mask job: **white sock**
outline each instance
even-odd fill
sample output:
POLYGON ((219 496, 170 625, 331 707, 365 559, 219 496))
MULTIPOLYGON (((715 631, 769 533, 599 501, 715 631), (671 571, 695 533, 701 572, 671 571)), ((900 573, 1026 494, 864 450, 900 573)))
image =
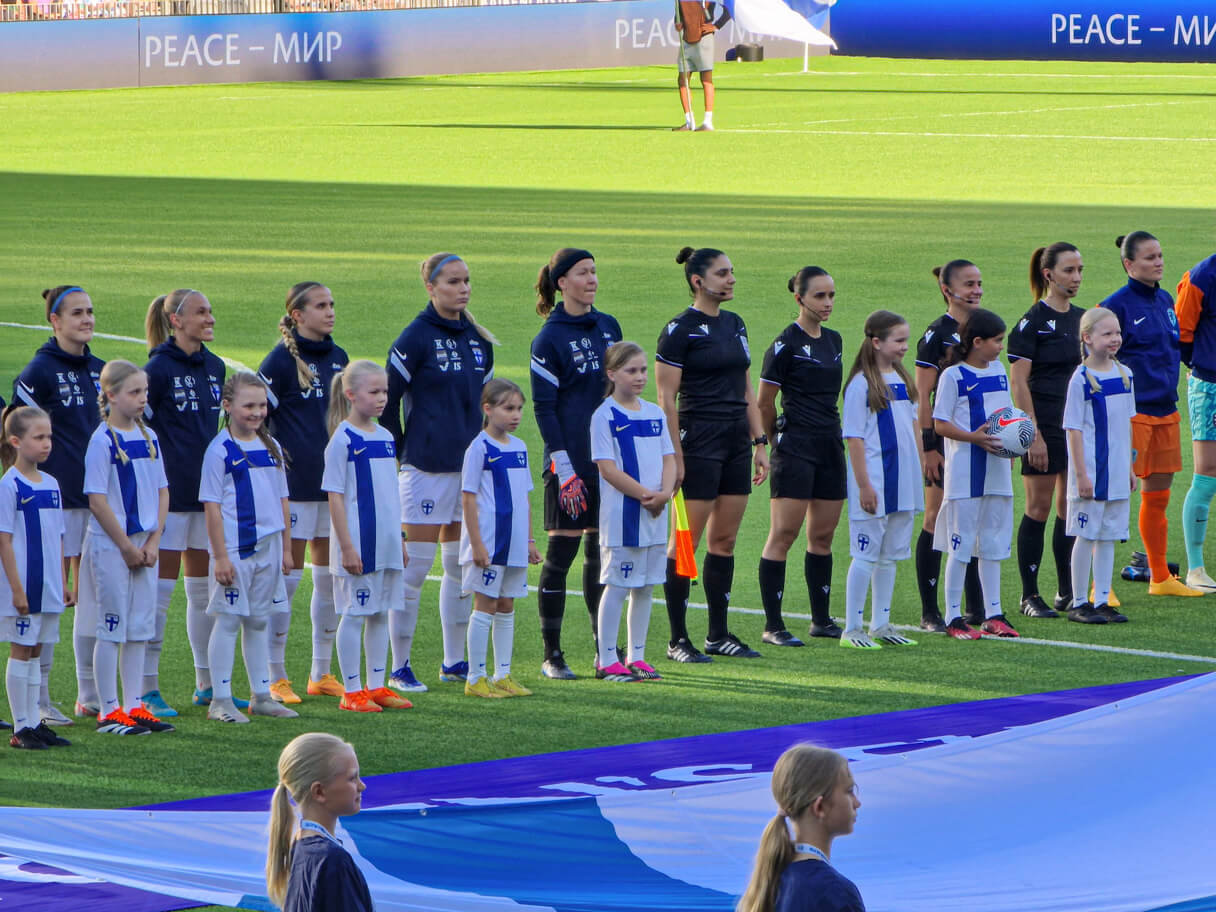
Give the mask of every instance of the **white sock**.
POLYGON ((471 685, 479 679, 486 676, 486 660, 490 636, 495 616, 481 611, 474 610, 467 626, 467 643, 469 666, 467 681, 471 685))
POLYGON ((44 643, 38 661, 40 672, 39 691, 38 698, 40 706, 49 707, 51 704, 49 692, 49 683, 55 649, 55 643, 44 643))
POLYGON ((461 594, 462 581, 459 560, 459 542, 446 542, 441 544, 441 554, 444 573, 440 588, 439 607, 442 631, 444 665, 451 666, 465 660, 464 649, 472 603, 471 596, 461 594))
POLYGON ((629 662, 644 661, 646 643, 652 606, 653 587, 647 586, 630 591, 628 618, 629 662))
POLYGON ((493 615, 492 626, 492 632, 496 669, 495 681, 510 676, 512 660, 514 632, 514 611, 506 613, 498 612, 493 615))
POLYGON ((946 612, 945 619, 947 625, 954 620, 961 617, 961 608, 965 585, 966 572, 969 561, 956 559, 944 554, 945 568, 943 586, 946 612))
POLYGON ((214 617, 206 612, 209 595, 209 582, 207 577, 185 577, 183 581, 186 597, 186 617, 187 633, 195 667, 196 685, 198 689, 205 690, 211 686, 208 655, 208 646, 214 621, 214 617))
POLYGON ((31 721, 30 727, 37 728, 42 720, 42 716, 39 705, 39 695, 41 687, 42 677, 40 665, 38 659, 29 659, 27 663, 27 689, 26 700, 28 708, 28 717, 31 721))
POLYGON ((100 716, 103 718, 119 708, 118 685, 119 643, 94 638, 93 663, 93 681, 96 687, 94 699, 98 700, 100 707, 100 716))
POLYGON ((336 611, 332 576, 328 567, 314 566, 312 575, 313 592, 310 604, 310 616, 312 624, 312 662, 310 676, 312 680, 319 680, 324 675, 330 673, 334 643, 338 622, 336 611))
MULTIPOLYGON (((87 634, 73 630, 73 641, 78 689, 77 701, 83 704, 96 703, 99 699, 94 659, 96 642, 95 629, 87 634)), ((79 626, 77 621, 73 626, 79 626)))
POLYGON ((1072 607, 1077 607, 1085 603, 1088 599, 1091 563, 1094 556, 1094 542, 1077 536, 1074 541, 1071 564, 1071 576, 1073 587, 1073 594, 1072 607))
POLYGON ((364 618, 360 616, 345 614, 339 621, 336 634, 336 643, 339 667, 344 691, 351 693, 363 690, 360 680, 364 618))
POLYGON ((241 617, 234 615, 221 614, 213 616, 214 621, 208 647, 208 660, 213 690, 213 700, 232 699, 232 687, 231 680, 235 654, 237 635, 241 627, 241 617))
POLYGON ((860 630, 863 626, 865 605, 876 566, 874 562, 854 557, 850 564, 846 578, 846 617, 845 628, 849 631, 860 630))
POLYGON ((140 707, 144 677, 144 663, 147 641, 127 642, 121 645, 119 667, 122 686, 122 705, 124 710, 129 712, 140 707))
POLYGON ((703 123, 707 126, 713 126, 713 113, 710 111, 705 111, 703 119, 703 123))
POLYGON ((434 561, 435 555, 439 549, 439 543, 407 541, 406 546, 409 561, 403 573, 404 600, 402 611, 388 610, 388 627, 392 656, 392 666, 396 670, 410 661, 414 635, 418 618, 422 587, 434 561))
POLYGON ((1093 552, 1094 607, 1109 603, 1114 563, 1114 541, 1094 541, 1093 552))
POLYGON ((10 656, 6 668, 5 682, 14 733, 26 728, 36 727, 37 723, 31 725, 29 712, 27 660, 16 660, 10 656))
POLYGON ((871 605, 871 623, 870 628, 872 632, 890 623, 890 615, 896 575, 896 565, 894 561, 883 559, 876 562, 871 581, 872 592, 871 605))
POLYGON ((685 112, 685 122, 688 127, 692 128, 695 124, 694 116, 691 110, 685 112))
POLYGON ((622 587, 606 584, 602 589, 598 612, 598 627, 597 636, 599 648, 598 662, 600 668, 605 668, 617 662, 616 646, 624 603, 630 591, 622 587))
POLYGON ((157 579, 155 630, 152 638, 147 642, 144 654, 144 678, 143 693, 159 690, 158 669, 167 623, 167 618, 170 602, 176 586, 176 580, 157 579))
POLYGON ((242 645, 244 662, 251 689, 251 699, 256 698, 270 699, 269 694, 271 680, 269 674, 269 637, 268 622, 266 618, 245 617, 240 619, 242 631, 242 645))
POLYGON ((978 573, 986 606, 985 618, 990 618, 1002 615, 1001 600, 1001 584, 1000 580, 1001 566, 1001 561, 978 558, 978 573))
POLYGON ((366 617, 364 625, 364 650, 366 665, 366 687, 370 692, 385 687, 385 677, 388 654, 388 617, 384 611, 366 617))
POLYGON ((292 603, 302 579, 303 570, 297 568, 292 570, 285 578, 285 586, 287 594, 286 611, 272 613, 268 618, 269 669, 272 682, 288 678, 286 667, 286 655, 292 615, 292 603))

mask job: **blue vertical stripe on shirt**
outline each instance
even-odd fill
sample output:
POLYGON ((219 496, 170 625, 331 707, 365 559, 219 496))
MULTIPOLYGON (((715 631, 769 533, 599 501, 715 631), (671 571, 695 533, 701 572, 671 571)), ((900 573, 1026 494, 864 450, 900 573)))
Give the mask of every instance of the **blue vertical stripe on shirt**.
POLYGON ((35 614, 41 613, 44 582, 44 557, 42 549, 42 534, 39 510, 56 506, 54 492, 36 490, 18 478, 15 482, 17 491, 17 509, 23 516, 26 539, 26 572, 24 581, 29 612, 35 614))
POLYGON ((125 533, 131 535, 144 531, 144 526, 140 521, 138 505, 138 488, 133 460, 152 457, 151 449, 146 440, 124 441, 111 431, 110 453, 111 461, 115 468, 119 484, 125 518, 125 533))
MULTIPOLYGON (((960 365, 961 378, 958 382, 958 395, 968 400, 970 411, 970 431, 979 430, 988 418, 985 410, 984 397, 986 393, 1004 389, 1004 375, 981 378, 976 374, 968 370, 965 365, 960 365)), ((970 479, 971 497, 980 497, 984 495, 988 457, 988 452, 980 446, 971 443, 971 474, 970 479)))
POLYGON ((502 566, 507 565, 510 552, 513 506, 509 474, 510 465, 504 460, 504 452, 487 441, 485 445, 486 452, 482 468, 491 473, 495 504, 495 548, 490 563, 502 566))
POLYGON ((245 560, 254 553, 257 541, 257 517, 250 468, 274 467, 278 464, 268 450, 262 449, 247 452, 230 439, 224 441, 225 456, 225 471, 233 477, 238 532, 238 555, 245 560))
POLYGON ((909 400, 905 383, 887 384, 890 391, 889 403, 886 408, 876 414, 884 477, 884 514, 899 511, 899 494, 900 486, 898 440, 895 424, 893 407, 890 402, 909 400))

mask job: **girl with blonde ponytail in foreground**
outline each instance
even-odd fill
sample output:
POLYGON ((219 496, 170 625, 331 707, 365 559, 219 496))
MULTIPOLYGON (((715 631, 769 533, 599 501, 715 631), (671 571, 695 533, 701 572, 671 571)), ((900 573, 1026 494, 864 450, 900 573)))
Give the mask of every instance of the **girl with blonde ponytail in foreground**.
POLYGON ((359 774, 359 764, 353 747, 334 735, 314 732, 300 735, 287 744, 278 758, 278 782, 272 797, 266 870, 268 897, 285 912, 372 912, 374 907, 365 878, 335 832, 338 818, 358 813, 365 785, 359 774))
POLYGON ((737 907, 737 912, 864 912, 864 903, 855 885, 835 870, 830 861, 833 838, 852 832, 860 803, 846 758, 833 751, 802 742, 788 749, 778 760, 773 771, 771 786, 778 810, 762 834, 750 883, 737 907))

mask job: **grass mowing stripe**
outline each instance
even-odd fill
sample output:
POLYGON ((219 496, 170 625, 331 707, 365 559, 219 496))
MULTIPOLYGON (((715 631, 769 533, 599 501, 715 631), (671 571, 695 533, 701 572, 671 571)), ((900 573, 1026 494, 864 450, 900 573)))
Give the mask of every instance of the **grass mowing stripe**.
POLYGON ((1162 142, 1191 143, 1216 143, 1216 137, 1122 136, 1022 133, 1009 133, 878 131, 810 130, 791 129, 721 128, 715 132, 743 134, 765 133, 853 136, 936 138, 963 139, 1011 139, 1040 141, 1053 140, 1151 143, 1162 142))

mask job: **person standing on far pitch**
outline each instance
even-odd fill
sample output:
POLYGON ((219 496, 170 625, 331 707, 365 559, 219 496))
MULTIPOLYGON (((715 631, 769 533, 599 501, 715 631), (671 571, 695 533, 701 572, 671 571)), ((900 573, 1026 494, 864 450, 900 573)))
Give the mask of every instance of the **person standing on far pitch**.
POLYGON ((685 119, 683 124, 673 129, 677 131, 704 131, 713 130, 714 87, 712 73, 715 51, 714 34, 730 16, 724 5, 718 22, 713 20, 712 10, 717 4, 703 0, 677 0, 675 25, 680 34, 677 64, 679 92, 685 119), (704 96, 705 112, 702 124, 695 127, 689 81, 692 72, 699 72, 704 96))

